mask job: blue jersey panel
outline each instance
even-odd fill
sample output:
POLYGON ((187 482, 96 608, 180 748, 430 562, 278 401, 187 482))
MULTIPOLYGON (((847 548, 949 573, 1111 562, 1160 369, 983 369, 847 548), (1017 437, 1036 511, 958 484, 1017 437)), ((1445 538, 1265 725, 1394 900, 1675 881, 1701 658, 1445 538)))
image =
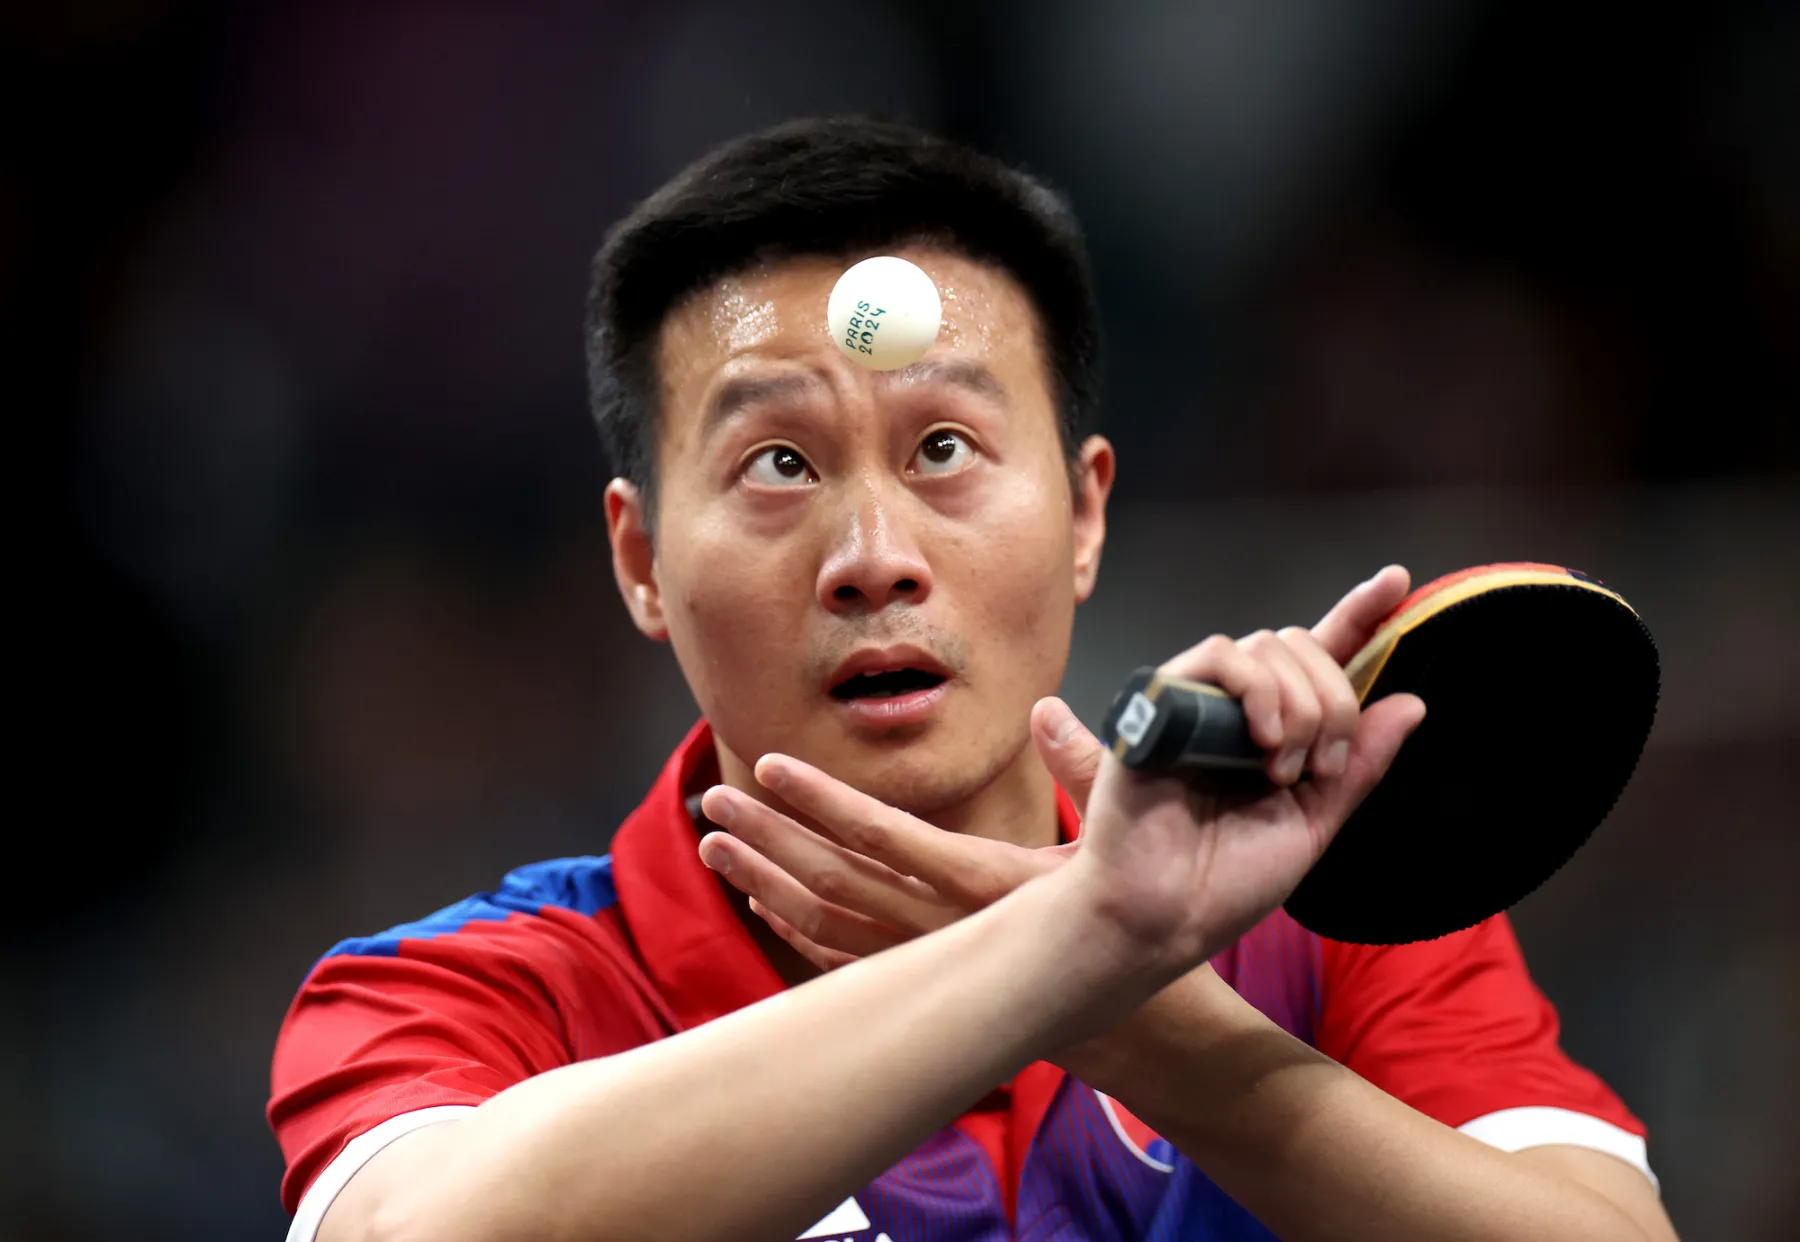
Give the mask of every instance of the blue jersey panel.
POLYGON ((588 917, 617 903, 610 856, 588 856, 551 860, 523 866, 509 873, 496 891, 477 894, 418 920, 371 936, 346 939, 332 948, 320 960, 342 955, 395 956, 402 940, 427 939, 456 932, 474 920, 502 921, 514 913, 536 914, 547 906, 560 907, 588 917))
POLYGON ((1155 1219, 1142 1236, 1145 1242, 1279 1242, 1276 1236, 1185 1158, 1178 1158, 1168 1192, 1155 1219))

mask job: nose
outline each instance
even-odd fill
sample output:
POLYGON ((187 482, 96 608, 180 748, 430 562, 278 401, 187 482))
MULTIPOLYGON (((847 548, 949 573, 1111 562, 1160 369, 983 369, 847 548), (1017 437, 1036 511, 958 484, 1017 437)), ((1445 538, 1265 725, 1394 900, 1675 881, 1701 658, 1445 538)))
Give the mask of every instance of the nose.
POLYGON ((819 597, 827 609, 838 614, 874 613, 894 603, 922 603, 931 590, 931 570, 907 518, 905 498, 886 495, 878 482, 870 480, 849 497, 834 541, 822 564, 819 580, 819 597))

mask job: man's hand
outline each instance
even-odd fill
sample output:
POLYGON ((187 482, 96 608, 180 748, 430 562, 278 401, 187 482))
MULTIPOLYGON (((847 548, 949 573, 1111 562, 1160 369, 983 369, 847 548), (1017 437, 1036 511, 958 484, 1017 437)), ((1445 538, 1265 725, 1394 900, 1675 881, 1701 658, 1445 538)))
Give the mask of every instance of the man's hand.
POLYGON ((702 803, 709 817, 731 829, 703 839, 702 858, 748 896, 759 916, 813 963, 826 970, 945 925, 1078 857, 1093 871, 1101 912, 1129 936, 1191 967, 1230 943, 1284 900, 1388 766, 1425 709, 1413 696, 1393 696, 1362 712, 1341 669, 1407 592, 1407 574, 1394 566, 1353 590, 1312 630, 1264 631, 1236 641, 1216 635, 1163 666, 1173 674, 1218 685, 1243 701, 1254 740, 1268 752, 1269 789, 1253 794, 1208 794, 1176 779, 1144 780, 1124 770, 1058 699, 1042 699, 1032 712, 1032 736, 1048 768, 1084 813, 1083 843, 1036 850, 940 831, 787 756, 765 756, 756 767, 757 777, 791 807, 832 834, 832 840, 733 790, 715 787, 702 803))

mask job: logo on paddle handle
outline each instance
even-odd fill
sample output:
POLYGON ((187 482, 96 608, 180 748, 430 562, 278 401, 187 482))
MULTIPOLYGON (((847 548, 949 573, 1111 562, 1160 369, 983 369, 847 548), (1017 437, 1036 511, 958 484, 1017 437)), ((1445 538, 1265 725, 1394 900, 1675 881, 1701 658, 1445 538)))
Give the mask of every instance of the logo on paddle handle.
POLYGON ((1120 717, 1117 726, 1118 735, 1130 746, 1136 746, 1142 742, 1145 734, 1155 717, 1155 708, 1142 693, 1138 692, 1132 695, 1120 717))

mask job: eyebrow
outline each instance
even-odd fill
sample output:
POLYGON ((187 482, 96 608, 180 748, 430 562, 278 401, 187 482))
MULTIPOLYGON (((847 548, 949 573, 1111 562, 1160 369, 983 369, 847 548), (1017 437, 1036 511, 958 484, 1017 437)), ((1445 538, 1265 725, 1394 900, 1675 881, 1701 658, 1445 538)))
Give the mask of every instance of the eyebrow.
POLYGON ((701 434, 703 439, 711 436, 717 428, 748 407, 762 402, 790 400, 809 395, 823 388, 823 381, 813 375, 783 375, 771 377, 744 377, 728 381, 719 388, 709 404, 702 421, 701 434))
POLYGON ((986 365, 969 359, 922 360, 889 373, 884 378, 889 386, 928 386, 941 385, 959 388, 1004 407, 1008 404, 1006 388, 986 365))

